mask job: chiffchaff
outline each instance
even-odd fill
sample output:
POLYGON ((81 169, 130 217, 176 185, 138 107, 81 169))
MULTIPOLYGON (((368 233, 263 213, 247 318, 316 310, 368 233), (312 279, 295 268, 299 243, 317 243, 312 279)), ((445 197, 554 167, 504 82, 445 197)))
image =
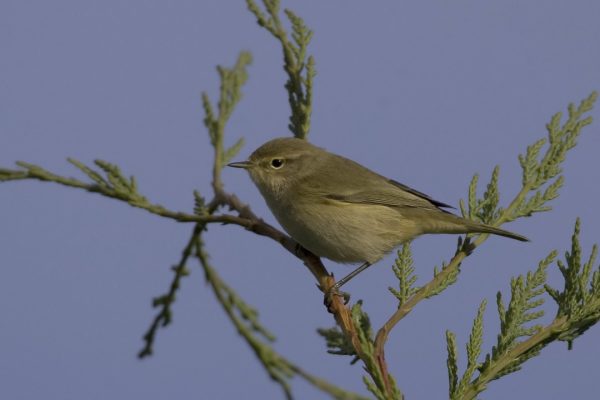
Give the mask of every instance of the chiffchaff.
POLYGON ((349 280, 398 246, 422 234, 453 234, 476 233, 494 234, 526 242, 526 237, 451 214, 442 208, 449 206, 407 186, 382 176, 353 161, 315 146, 304 140, 293 138, 278 138, 265 143, 253 152, 247 161, 230 163, 229 166, 246 169, 275 217, 289 235, 301 245, 316 255, 341 263, 363 263, 360 267, 336 283, 332 289, 336 290, 349 280))

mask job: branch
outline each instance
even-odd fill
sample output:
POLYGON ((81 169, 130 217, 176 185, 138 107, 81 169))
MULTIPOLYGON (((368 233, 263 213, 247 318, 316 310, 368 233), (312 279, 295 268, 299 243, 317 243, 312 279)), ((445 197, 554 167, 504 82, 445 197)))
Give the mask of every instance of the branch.
POLYGON ((217 109, 219 114, 215 115, 209 98, 206 92, 202 92, 202 102, 205 114, 204 123, 208 131, 210 140, 214 150, 212 184, 215 194, 223 190, 223 186, 220 174, 223 168, 239 151, 244 143, 243 138, 238 139, 236 143, 227 149, 224 148, 223 140, 224 138, 224 129, 236 106, 242 97, 241 88, 247 80, 248 76, 246 69, 252 60, 251 54, 247 52, 241 52, 233 68, 230 69, 222 66, 216 66, 220 77, 220 94, 217 109))
MULTIPOLYGON (((474 176, 469 189, 469 211, 465 209, 464 204, 461 200, 461 209, 464 216, 478 219, 483 222, 495 226, 538 212, 545 211, 550 209, 546 204, 558 196, 558 189, 562 186, 561 165, 568 151, 574 147, 583 127, 591 124, 591 117, 584 118, 584 114, 590 111, 597 97, 597 93, 593 92, 577 106, 570 104, 568 108, 569 115, 565 123, 560 127, 561 113, 555 114, 547 126, 549 140, 545 155, 539 160, 539 153, 545 143, 544 138, 528 148, 526 155, 519 157, 523 171, 522 188, 506 209, 498 208, 498 178, 499 168, 495 169, 483 199, 477 201, 476 194, 477 175, 474 176), (546 186, 545 192, 540 191, 541 186, 546 186)), ((375 340, 375 350, 382 370, 387 370, 384 347, 390 333, 397 323, 410 313, 415 306, 423 300, 438 294, 457 280, 461 262, 487 239, 489 234, 480 234, 471 243, 469 234, 464 242, 459 239, 457 251, 448 264, 444 265, 440 272, 436 271, 432 280, 420 288, 394 312, 378 331, 375 340)))
MULTIPOLYGON (((319 283, 321 290, 325 291, 334 285, 335 281, 328 273, 318 257, 301 248, 298 243, 282 232, 268 224, 258 217, 234 195, 225 192, 220 176, 222 168, 239 150, 243 143, 242 138, 228 149, 223 148, 224 127, 241 96, 240 88, 247 78, 245 68, 250 61, 250 54, 242 53, 233 69, 217 67, 222 81, 217 115, 216 116, 207 95, 203 93, 203 104, 205 112, 205 121, 215 153, 214 157, 212 186, 215 193, 213 199, 207 204, 200 195, 194 192, 196 205, 193 214, 169 210, 158 204, 153 204, 140 194, 134 177, 125 178, 117 166, 98 159, 94 163, 101 171, 95 170, 74 159, 68 159, 71 163, 83 172, 91 180, 91 184, 74 178, 60 176, 33 164, 18 162, 22 170, 0 169, 0 181, 7 181, 31 179, 56 183, 66 186, 81 189, 125 202, 134 207, 140 208, 160 216, 182 222, 194 222, 196 226, 190 240, 184 250, 180 261, 173 269, 175 274, 167 293, 154 299, 153 305, 160 308, 144 337, 145 344, 139 355, 143 357, 151 354, 153 345, 158 328, 169 324, 172 319, 172 307, 182 278, 189 273, 185 266, 194 247, 198 248, 197 241, 201 232, 211 223, 235 224, 255 233, 273 239, 295 256, 304 262, 319 283), (222 206, 228 207, 238 214, 214 214, 222 206)), ((359 344, 349 311, 337 297, 331 306, 337 320, 347 336, 353 338, 354 343, 359 344)), ((289 368, 337 398, 358 398, 306 373, 289 362, 289 368)), ((224 307, 223 298, 217 296, 224 307)), ((229 297, 234 295, 233 291, 229 291, 229 297)))
POLYGON ((473 399, 486 388, 489 382, 519 370, 526 361, 537 355, 550 343, 556 341, 566 341, 571 349, 573 341, 589 328, 600 321, 600 266, 592 273, 593 264, 597 253, 597 248, 595 244, 588 260, 584 265, 579 239, 581 221, 577 220, 572 238, 571 252, 566 253, 565 262, 558 260, 557 264, 564 277, 564 287, 562 291, 551 288, 546 283, 548 266, 556 259, 557 251, 552 251, 545 259, 541 260, 536 270, 511 280, 511 297, 507 308, 503 302, 501 292, 496 296, 500 321, 500 330, 496 344, 481 364, 477 360, 481 351, 483 323, 481 306, 473 325, 472 332, 467 348, 468 364, 462 379, 458 384, 457 350, 453 333, 447 333, 448 343, 448 369, 450 380, 450 398, 455 399, 473 399), (555 300, 558 306, 557 315, 550 324, 543 326, 533 323, 544 315, 544 311, 538 308, 544 303, 544 298, 539 297, 546 292, 555 300), (474 380, 472 376, 477 368, 479 374, 474 380))
POLYGON ((204 249, 200 234, 192 238, 195 249, 195 255, 198 259, 205 273, 205 278, 213 290, 214 294, 238 332, 251 348, 260 362, 273 380, 281 386, 287 399, 292 398, 289 380, 297 374, 318 389, 337 399, 360 400, 365 400, 366 398, 354 393, 348 392, 306 372, 274 351, 272 347, 264 343, 254 335, 258 332, 270 341, 274 339, 270 336, 266 336, 264 330, 256 320, 257 314, 254 310, 248 311, 248 306, 229 288, 225 284, 220 278, 213 267, 209 264, 207 255, 204 249))
MULTIPOLYGON (((0 181, 6 181, 32 179, 57 183, 65 186, 77 188, 125 202, 132 206, 146 210, 154 214, 181 222, 194 222, 203 226, 213 223, 232 224, 240 226, 253 233, 273 239, 293 255, 302 261, 317 280, 320 289, 325 292, 335 284, 335 280, 327 271, 318 257, 304 249, 295 241, 287 235, 256 216, 247 205, 243 204, 235 195, 227 193, 219 186, 218 192, 208 205, 203 205, 201 201, 197 201, 196 214, 191 214, 169 210, 160 205, 151 203, 143 196, 139 194, 136 182, 133 177, 126 179, 115 165, 98 160, 94 163, 105 168, 106 177, 74 159, 69 160, 95 182, 87 183, 73 178, 56 175, 36 165, 21 162, 17 163, 25 170, 0 169, 0 181), (224 214, 213 215, 212 212, 225 205, 238 213, 238 215, 224 214)), ((336 297, 330 307, 338 324, 356 347, 360 350, 360 342, 353 324, 350 311, 343 303, 341 299, 336 297)), ((146 345, 139 355, 144 356, 151 354, 151 342, 154 338, 155 332, 159 326, 166 326, 171 317, 170 305, 167 301, 145 336, 146 345)), ((185 275, 183 265, 189 256, 186 252, 175 270, 176 276, 166 297, 174 301, 180 278, 185 275)), ((165 298, 158 298, 164 302, 165 298)))
POLYGON ((305 139, 310 129, 310 121, 312 110, 312 103, 313 81, 316 74, 314 57, 307 55, 307 48, 314 33, 304 24, 302 19, 289 10, 284 10, 292 26, 292 40, 290 40, 279 16, 280 0, 262 0, 267 16, 253 0, 246 0, 248 8, 255 16, 258 24, 272 34, 281 43, 284 59, 284 69, 288 76, 288 80, 285 85, 291 110, 290 123, 288 127, 295 137, 305 139))
MULTIPOLYGON (((318 257, 302 247, 290 237, 258 219, 248 206, 244 204, 234 195, 222 192, 219 196, 223 204, 238 212, 242 216, 252 221, 260 221, 253 225, 252 232, 272 238, 282 245, 287 251, 302 261, 316 279, 320 290, 325 293, 335 284, 335 280, 333 276, 329 274, 319 257, 318 257)), ((353 320, 352 312, 346 306, 340 296, 333 296, 332 302, 329 306, 329 311, 333 314, 337 324, 342 330, 344 335, 355 349, 358 357, 367 361, 368 357, 362 349, 362 345, 357 328, 353 320)))
POLYGON ((565 330, 568 325, 565 317, 554 320, 528 339, 520 343, 506 353, 495 362, 493 366, 480 375, 465 391, 461 399, 467 400, 476 398, 478 393, 484 390, 489 382, 494 379, 504 370, 517 360, 534 352, 537 354, 545 346, 555 340, 558 335, 561 331, 565 330))
POLYGON ((176 299, 176 294, 180 287, 181 278, 189 275, 189 271, 186 266, 188 260, 192 253, 196 239, 203 228, 202 224, 197 224, 191 237, 184 249, 180 262, 176 265, 172 267, 174 273, 174 277, 171 283, 167 294, 154 298, 152 302, 153 307, 161 307, 159 312, 152 321, 151 325, 143 337, 144 342, 144 346, 137 355, 140 359, 152 355, 156 333, 160 327, 165 327, 172 322, 172 311, 171 307, 176 299))
MULTIPOLYGON (((308 45, 312 37, 312 31, 306 27, 302 19, 289 10, 284 11, 292 26, 292 40, 289 39, 279 16, 280 10, 280 0, 262 0, 266 15, 253 0, 246 0, 249 10, 255 15, 258 24, 272 34, 281 44, 284 57, 284 69, 289 77, 285 85, 291 110, 290 122, 288 126, 295 137, 305 139, 310 129, 310 119, 312 111, 312 89, 315 73, 315 62, 312 56, 306 57, 308 45)), ((333 303, 327 308, 333 313, 337 323, 360 359, 368 366, 372 357, 360 338, 360 331, 353 320, 351 311, 343 304, 339 296, 334 296, 333 303)), ((318 258, 304 250, 308 257, 300 256, 316 278, 320 289, 325 292, 334 285, 335 281, 333 277, 328 274, 324 275, 326 271, 318 258)), ((387 370, 382 372, 372 368, 367 368, 373 380, 377 383, 388 380, 387 370)), ((387 384, 383 389, 388 396, 393 395, 393 388, 387 384)))

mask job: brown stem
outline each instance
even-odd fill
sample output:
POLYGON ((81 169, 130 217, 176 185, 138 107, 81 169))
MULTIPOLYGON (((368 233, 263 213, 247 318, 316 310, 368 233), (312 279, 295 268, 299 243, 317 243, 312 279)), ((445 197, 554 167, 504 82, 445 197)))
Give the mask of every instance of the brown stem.
MULTIPOLYGON (((428 297, 439 284, 449 277, 448 276, 458 268, 460 264, 469 254, 466 250, 461 250, 456 253, 447 266, 438 273, 432 280, 422 287, 396 310, 378 331, 374 342, 375 348, 374 353, 382 373, 387 373, 387 366, 385 360, 385 344, 391 331, 396 325, 401 320, 421 301, 428 297)), ((473 244, 473 248, 477 247, 484 239, 481 235, 473 244)))
MULTIPOLYGON (((302 261, 316 279, 320 290, 325 294, 335 283, 335 279, 326 269, 318 256, 303 248, 289 236, 257 217, 247 205, 240 201, 238 197, 233 194, 220 191, 215 196, 221 204, 229 207, 239 213, 239 217, 228 215, 214 216, 221 219, 221 222, 237 224, 259 235, 268 237, 274 240, 284 247, 291 254, 302 261)), ((352 319, 350 310, 344 303, 340 296, 333 296, 332 302, 329 309, 345 335, 349 338, 359 357, 365 359, 357 333, 352 319)))
POLYGON ((380 372, 384 382, 385 390, 390 399, 392 395, 393 392, 389 378, 389 374, 385 357, 384 351, 379 352, 375 351, 375 358, 377 362, 377 366, 380 372))
MULTIPOLYGON (((134 207, 144 209, 156 215, 172 219, 179 222, 194 222, 203 225, 212 223, 235 224, 259 235, 271 238, 281 245, 294 256, 302 261, 317 280, 319 289, 325 293, 335 284, 335 279, 328 272, 322 263, 319 257, 302 248, 296 241, 281 231, 267 223, 254 214, 251 209, 233 194, 225 192, 220 177, 220 168, 217 162, 213 169, 213 181, 214 197, 207 205, 206 214, 190 214, 169 210, 160 205, 150 203, 144 198, 118 192, 111 188, 82 182, 76 179, 62 177, 41 169, 30 168, 26 171, 16 171, 0 169, 1 179, 6 180, 14 180, 35 179, 43 181, 50 181, 63 185, 81 189, 126 202, 134 207), (228 207, 232 210, 236 211, 238 215, 224 214, 214 214, 218 208, 223 206, 228 207)), ((329 307, 337 323, 353 345, 357 354, 362 360, 366 360, 350 311, 339 296, 333 296, 332 302, 329 307)))

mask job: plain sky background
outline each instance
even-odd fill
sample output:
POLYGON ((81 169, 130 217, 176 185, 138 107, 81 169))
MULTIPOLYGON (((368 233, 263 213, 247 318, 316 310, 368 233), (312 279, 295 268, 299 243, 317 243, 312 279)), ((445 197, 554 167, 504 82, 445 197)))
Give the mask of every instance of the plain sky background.
MULTIPOLYGON (((501 194, 505 206, 519 188, 521 175, 516 156, 543 135, 550 116, 600 88, 600 3, 596 0, 542 1, 312 1, 284 1, 316 31, 310 51, 316 58, 317 71, 311 141, 455 206, 465 196, 472 173, 479 172, 484 183, 495 165, 501 165, 501 194)), ((3 0, 0 4, 0 166, 10 168, 17 159, 36 163, 60 174, 82 177, 65 159, 70 156, 90 164, 96 157, 113 162, 138 179, 141 193, 172 210, 192 211, 194 188, 210 197, 211 148, 202 121, 200 92, 206 90, 214 101, 218 92, 217 64, 232 65, 241 49, 254 53, 243 98, 227 128, 227 143, 246 137, 240 160, 269 138, 287 135, 288 108, 279 44, 257 25, 242 1, 39 1, 3 0)), ((195 263, 178 296, 172 326, 159 332, 153 357, 140 361, 135 357, 154 312, 150 299, 165 292, 192 226, 162 219, 113 200, 56 185, 31 181, 0 184, 0 399, 278 399, 282 396, 224 316, 195 263)), ((505 226, 533 239, 529 244, 493 237, 464 262, 459 282, 441 295, 422 303, 390 336, 386 359, 408 399, 441 399, 447 397, 445 329, 456 331, 464 362, 464 347, 479 301, 488 299, 484 351, 489 351, 497 335, 496 291, 508 294, 509 278, 532 269, 551 249, 567 250, 576 216, 582 216, 582 240, 586 256, 600 238, 599 187, 600 120, 584 130, 579 145, 569 154, 564 170, 566 183, 551 212, 505 226)), ((261 321, 277 335, 276 349, 304 368, 343 387, 365 393, 360 365, 349 366, 349 358, 328 355, 314 329, 333 325, 308 270, 275 243, 234 226, 211 226, 205 237, 212 261, 225 280, 261 312, 261 321)), ((600 327, 596 326, 575 342, 570 353, 564 344, 552 344, 517 373, 490 384, 484 399, 597 397, 600 327)), ((394 311, 395 301, 385 288, 394 284, 390 256, 347 286, 354 300, 363 299, 376 327, 394 311)), ((414 256, 421 283, 430 278, 433 267, 452 256, 457 236, 428 236, 414 241, 414 256)), ((225 170, 224 183, 269 222, 276 223, 243 170, 225 170)), ((298 378, 292 386, 299 400, 325 397, 298 378)), ((338 277, 349 271, 348 267, 325 262, 338 277)), ((551 283, 560 284, 556 268, 550 267, 551 283)), ((546 322, 556 310, 548 300, 546 322)))

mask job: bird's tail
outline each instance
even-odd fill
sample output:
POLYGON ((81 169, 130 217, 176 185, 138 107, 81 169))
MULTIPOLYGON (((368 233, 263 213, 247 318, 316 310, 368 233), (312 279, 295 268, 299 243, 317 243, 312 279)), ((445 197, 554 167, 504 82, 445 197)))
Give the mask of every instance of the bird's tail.
POLYGON ((425 224, 425 233, 481 233, 494 234, 525 242, 530 240, 527 237, 505 230, 466 219, 446 212, 442 213, 437 212, 434 218, 426 218, 429 220, 429 224, 425 224))
POLYGON ((528 238, 522 235, 514 233, 509 231, 494 227, 488 225, 476 223, 472 225, 470 232, 475 233, 486 233, 493 234, 525 242, 531 241, 528 238))

